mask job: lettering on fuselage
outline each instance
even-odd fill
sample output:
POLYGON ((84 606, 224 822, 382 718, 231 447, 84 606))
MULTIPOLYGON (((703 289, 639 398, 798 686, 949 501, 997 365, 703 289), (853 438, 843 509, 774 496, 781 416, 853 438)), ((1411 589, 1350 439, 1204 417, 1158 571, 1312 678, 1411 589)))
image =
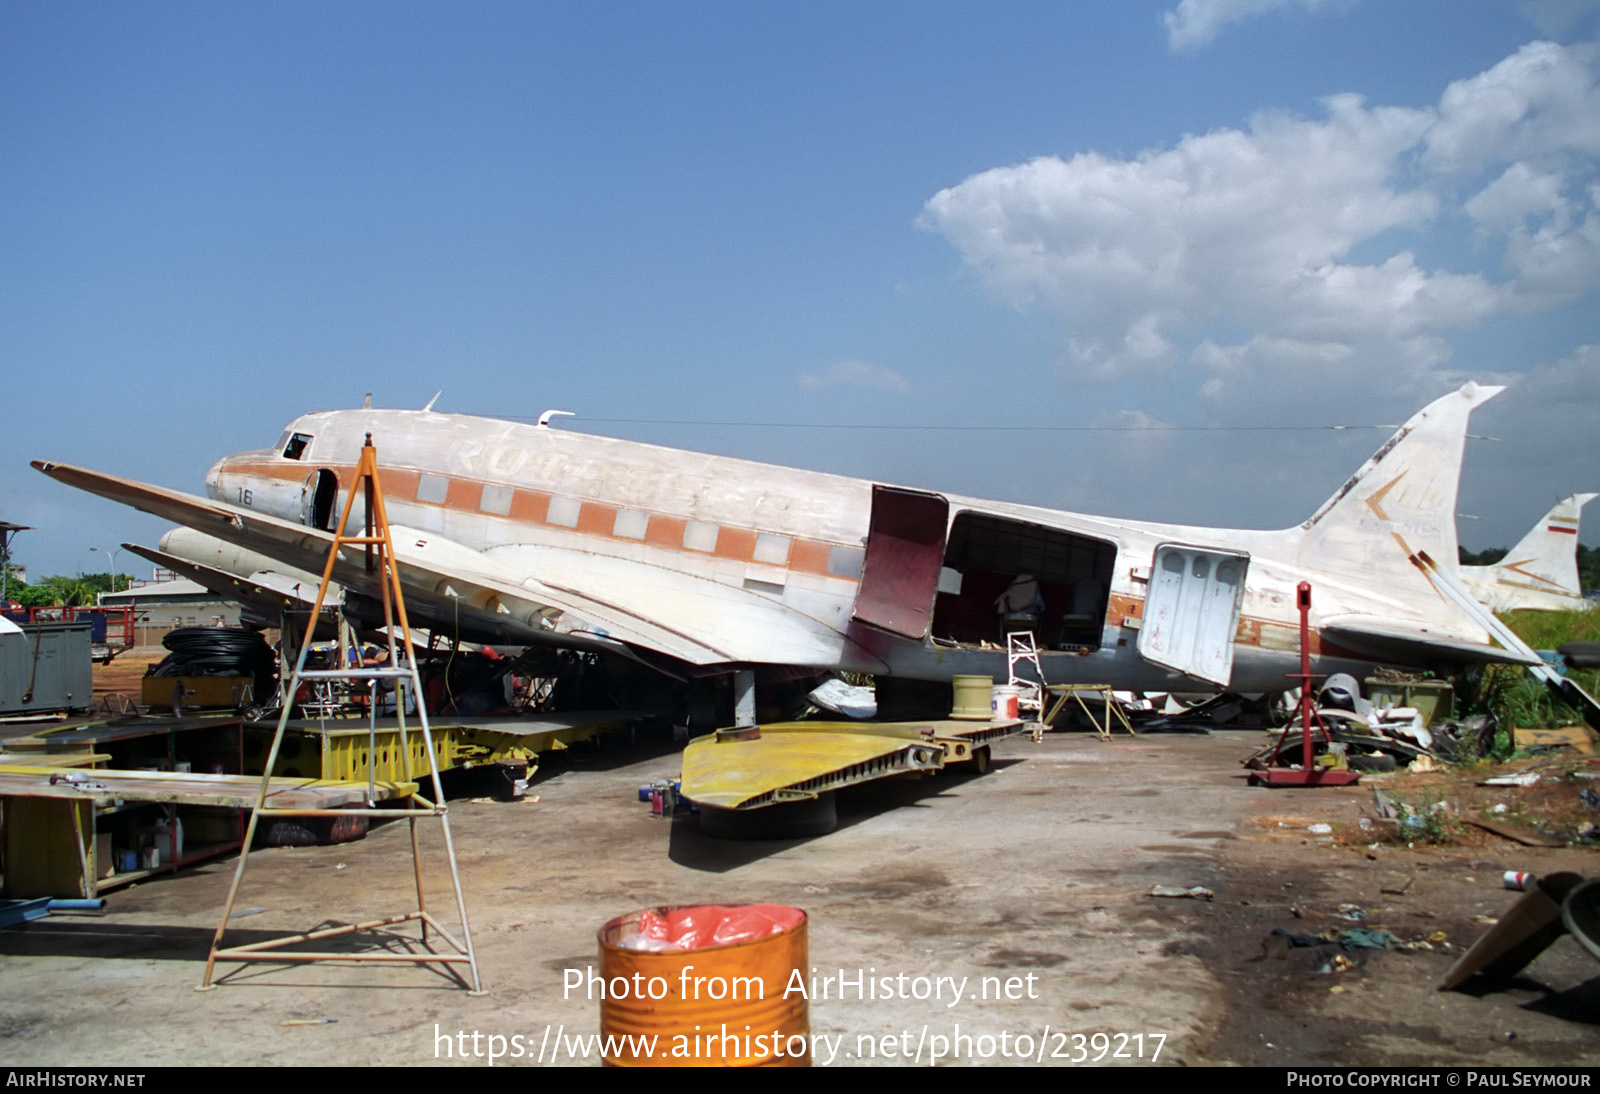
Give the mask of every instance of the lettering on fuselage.
POLYGON ((1363 531, 1396 533, 1414 538, 1439 537, 1440 533, 1438 526, 1417 522, 1385 520, 1379 521, 1364 518, 1359 521, 1359 526, 1363 531))
POLYGON ((520 445, 496 443, 487 444, 473 439, 454 442, 447 450, 446 458, 451 471, 476 477, 507 479, 515 478, 526 468, 530 455, 528 449, 520 445))

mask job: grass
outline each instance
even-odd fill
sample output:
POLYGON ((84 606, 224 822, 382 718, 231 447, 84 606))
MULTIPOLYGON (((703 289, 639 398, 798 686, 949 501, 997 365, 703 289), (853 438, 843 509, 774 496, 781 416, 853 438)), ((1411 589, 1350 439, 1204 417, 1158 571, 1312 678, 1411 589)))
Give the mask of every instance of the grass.
MULTIPOLYGON (((1544 685, 1531 677, 1519 666, 1499 664, 1486 667, 1478 689, 1479 700, 1497 719, 1502 728, 1490 753, 1500 759, 1509 754, 1509 728, 1540 728, 1577 724, 1582 721, 1580 714, 1553 696, 1544 685)), ((1555 612, 1519 612, 1500 615, 1501 620, 1533 649, 1553 649, 1572 641, 1600 642, 1600 610, 1555 612)), ((1567 676, 1591 693, 1600 694, 1600 670, 1570 670, 1567 676)))
POLYGON ((1449 843, 1459 830, 1460 823, 1449 803, 1432 794, 1421 794, 1414 797, 1393 794, 1391 801, 1397 813, 1397 837, 1401 842, 1444 844, 1449 843))

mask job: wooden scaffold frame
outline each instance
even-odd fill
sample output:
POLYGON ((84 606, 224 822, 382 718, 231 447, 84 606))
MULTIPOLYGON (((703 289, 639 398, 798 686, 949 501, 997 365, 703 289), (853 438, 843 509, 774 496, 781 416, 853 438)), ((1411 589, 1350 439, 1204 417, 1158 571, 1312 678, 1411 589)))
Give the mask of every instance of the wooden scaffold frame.
POLYGON ((215 989, 214 972, 216 962, 352 962, 438 964, 476 995, 483 993, 431 734, 378 473, 376 452, 368 433, 328 557, 266 763, 222 919, 214 937, 199 990, 215 989), (418 910, 371 921, 330 927, 225 949, 222 944, 235 905, 259 819, 265 816, 349 816, 405 818, 409 824, 418 910), (372 690, 374 720, 379 682, 389 681, 394 687, 399 753, 409 801, 405 807, 375 813, 377 747, 368 748, 368 808, 296 809, 267 806, 271 775, 277 761, 296 693, 302 680, 364 680, 372 690), (306 670, 305 665, 341 546, 362 546, 368 574, 379 571, 388 648, 387 663, 375 666, 345 665, 329 670, 306 670), (417 821, 426 817, 439 819, 460 922, 460 940, 439 922, 426 907, 417 821), (285 951, 284 947, 409 923, 421 924, 420 951, 394 952, 285 951), (432 800, 420 793, 412 766, 405 714, 407 687, 415 701, 421 738, 428 760, 432 800), (358 493, 365 499, 363 535, 345 535, 358 493), (470 977, 464 980, 454 967, 465 964, 470 977), (430 931, 446 944, 435 950, 430 931), (403 640, 404 658, 396 637, 397 625, 403 640))

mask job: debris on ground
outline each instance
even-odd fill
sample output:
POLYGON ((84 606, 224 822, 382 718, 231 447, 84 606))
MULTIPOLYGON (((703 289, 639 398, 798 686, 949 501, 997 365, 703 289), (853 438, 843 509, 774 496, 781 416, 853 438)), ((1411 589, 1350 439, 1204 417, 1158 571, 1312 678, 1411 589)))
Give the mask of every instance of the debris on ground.
POLYGON ((1185 898, 1211 901, 1214 897, 1213 891, 1209 889, 1198 885, 1187 888, 1158 885, 1152 889, 1149 895, 1153 897, 1168 898, 1185 898))

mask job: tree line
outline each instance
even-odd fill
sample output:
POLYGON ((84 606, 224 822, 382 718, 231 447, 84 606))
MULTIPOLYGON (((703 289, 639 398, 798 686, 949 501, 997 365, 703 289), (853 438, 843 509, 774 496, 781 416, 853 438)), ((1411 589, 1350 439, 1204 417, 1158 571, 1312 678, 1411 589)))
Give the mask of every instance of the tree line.
MULTIPOLYGON (((1600 548, 1592 548, 1579 544, 1576 549, 1581 588, 1586 591, 1600 588, 1600 548)), ((1510 550, 1504 547, 1491 548, 1477 552, 1469 551, 1463 547, 1458 547, 1460 562, 1464 565, 1484 566, 1499 563, 1510 550)))
POLYGON ((5 594, 7 599, 25 608, 59 606, 91 606, 96 603, 99 593, 126 590, 132 581, 132 574, 106 572, 75 575, 50 575, 35 583, 21 581, 14 567, 7 567, 5 594))

